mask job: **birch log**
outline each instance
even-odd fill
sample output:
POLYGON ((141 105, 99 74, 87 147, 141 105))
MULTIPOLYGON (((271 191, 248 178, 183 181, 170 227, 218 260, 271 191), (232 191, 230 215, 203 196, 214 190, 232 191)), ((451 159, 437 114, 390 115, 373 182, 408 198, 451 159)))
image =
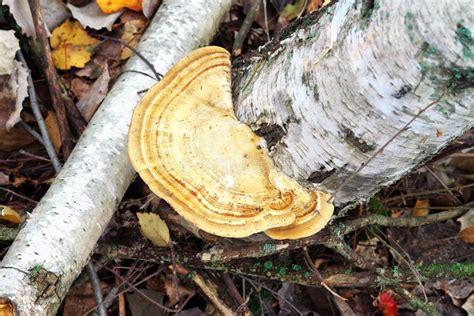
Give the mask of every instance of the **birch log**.
MULTIPOLYGON (((0 265, 0 297, 12 304, 17 315, 53 315, 73 281, 88 261, 90 254, 135 174, 128 160, 126 144, 128 128, 132 112, 140 97, 137 92, 153 85, 154 81, 147 77, 133 72, 127 72, 120 77, 87 128, 70 157, 44 197, 37 206, 11 246, 0 265)), ((220 22, 230 7, 230 1, 180 0, 163 2, 137 49, 163 74, 176 62, 198 46, 206 45, 215 33, 220 22)), ((125 69, 151 73, 144 62, 133 56, 125 69)))
POLYGON ((236 113, 239 119, 267 138, 274 161, 286 173, 307 186, 317 183, 316 187, 332 192, 379 149, 424 107, 444 93, 444 97, 426 111, 380 153, 350 182, 341 189, 335 198, 336 205, 366 199, 381 188, 395 181, 440 150, 455 138, 473 126, 474 110, 473 104, 474 68, 474 14, 471 0, 435 1, 431 0, 419 1, 383 0, 369 1, 341 0, 323 10, 319 17, 308 17, 290 35, 276 43, 263 48, 243 67, 235 69, 236 77, 233 88, 236 113))

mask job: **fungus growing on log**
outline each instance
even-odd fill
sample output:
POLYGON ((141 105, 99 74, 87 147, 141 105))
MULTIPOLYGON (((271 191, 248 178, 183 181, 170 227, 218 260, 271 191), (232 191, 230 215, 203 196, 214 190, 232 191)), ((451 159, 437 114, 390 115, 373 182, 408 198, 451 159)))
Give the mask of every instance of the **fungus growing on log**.
POLYGON ((165 200, 185 219, 206 232, 225 237, 244 237, 263 231, 274 239, 296 239, 311 235, 322 229, 328 222, 333 212, 333 205, 328 202, 330 195, 320 192, 308 191, 295 181, 281 172, 274 164, 270 157, 264 140, 258 136, 246 125, 238 121, 234 114, 232 101, 229 52, 219 47, 205 47, 194 51, 175 65, 162 80, 149 90, 135 109, 130 127, 128 147, 130 159, 135 169, 153 192, 165 200))

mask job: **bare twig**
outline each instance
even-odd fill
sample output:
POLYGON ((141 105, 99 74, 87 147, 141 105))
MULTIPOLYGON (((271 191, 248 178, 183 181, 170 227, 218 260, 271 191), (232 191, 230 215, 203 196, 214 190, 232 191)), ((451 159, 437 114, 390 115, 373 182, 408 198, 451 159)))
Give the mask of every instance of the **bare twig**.
POLYGON ((107 267, 104 268, 108 270, 111 272, 133 289, 135 291, 141 295, 150 302, 154 305, 167 312, 172 313, 179 313, 184 307, 192 296, 191 295, 187 297, 185 301, 176 309, 171 309, 155 301, 144 293, 144 292, 139 289, 133 284, 121 276, 117 274, 111 269, 107 267))
POLYGON ((93 290, 95 300, 98 306, 98 315, 101 316, 106 316, 107 314, 106 308, 103 304, 103 298, 100 285, 100 281, 99 280, 94 266, 90 260, 86 267, 87 272, 89 276, 91 285, 93 290))
POLYGON ((425 196, 434 194, 441 193, 448 191, 458 191, 472 187, 474 187, 474 183, 469 184, 460 186, 435 190, 426 191, 410 193, 405 194, 402 196, 396 196, 388 198, 382 199, 381 198, 381 202, 386 203, 393 201, 396 201, 401 199, 410 198, 421 196, 425 196))
POLYGON ((66 158, 68 157, 73 147, 73 144, 70 129, 69 130, 67 115, 69 114, 71 123, 73 124, 77 132, 80 133, 85 129, 86 124, 80 113, 71 100, 66 100, 67 96, 67 92, 62 84, 54 66, 52 58, 47 35, 39 1, 40 0, 28 0, 32 16, 39 45, 42 61, 45 66, 44 68, 52 101, 59 123, 59 129, 63 147, 62 146, 63 152, 66 158))
POLYGON ((257 283, 251 279, 247 277, 240 275, 236 274, 240 277, 244 279, 250 284, 254 287, 257 292, 260 293, 261 288, 262 288, 273 294, 274 296, 279 298, 290 306, 298 315, 302 316, 304 315, 294 304, 274 290, 261 283, 257 283))
POLYGON ((381 231, 380 229, 377 229, 380 234, 384 237, 391 240, 391 241, 398 246, 399 250, 394 248, 388 243, 380 236, 371 229, 369 229, 372 234, 375 235, 380 242, 393 251, 414 275, 417 281, 421 288, 426 302, 428 302, 428 298, 423 284, 419 273, 414 266, 409 260, 409 255, 398 243, 398 242, 392 239, 381 231), (404 253, 402 255, 400 251, 404 253), (408 259, 404 257, 408 257, 408 259))
POLYGON ((247 35, 254 20, 254 16, 258 11, 260 7, 261 0, 254 0, 248 12, 234 41, 234 43, 232 49, 232 54, 235 56, 239 56, 241 53, 243 43, 247 35))
POLYGON ((303 247, 303 252, 306 262, 310 267, 311 271, 315 274, 316 278, 320 283, 321 286, 334 296, 344 301, 348 300, 347 299, 342 297, 328 286, 324 281, 322 277, 322 276, 317 268, 314 264, 307 250, 307 247, 303 247))
MULTIPOLYGON (((257 258, 272 255, 283 251, 287 251, 302 248, 306 246, 326 244, 331 237, 330 228, 326 228, 318 233, 309 237, 296 240, 273 240, 259 241, 236 247, 227 247, 223 248, 216 246, 199 254, 199 256, 204 262, 219 261, 229 261, 235 259, 247 257, 252 257, 257 258)), ((471 208, 474 203, 469 203, 453 208, 447 208, 450 210, 422 217, 402 218, 394 218, 376 214, 369 215, 353 220, 349 220, 334 226, 334 230, 333 234, 345 235, 361 228, 375 224, 390 227, 414 227, 447 220, 461 215, 471 208)))
POLYGON ((262 0, 263 2, 264 20, 265 26, 264 28, 267 40, 268 41, 270 41, 271 40, 269 32, 268 23, 267 5, 267 0, 262 0))
POLYGON ((33 200, 27 197, 17 193, 13 191, 6 188, 4 188, 0 186, 0 190, 2 190, 18 197, 25 200, 33 203, 36 204, 39 202, 34 200, 33 200))
POLYGON ((208 298, 220 313, 225 316, 231 316, 235 315, 234 311, 221 300, 217 292, 217 285, 209 279, 205 280, 202 276, 196 273, 193 278, 194 283, 197 285, 208 298))
MULTIPOLYGON (((109 40, 117 42, 129 49, 147 65, 153 73, 156 80, 159 81, 163 78, 163 75, 157 72, 156 69, 153 64, 146 59, 140 52, 123 40, 121 39, 111 37, 98 34, 97 36, 106 40, 109 40)), ((141 73, 147 76, 149 76, 148 74, 137 71, 128 70, 131 72, 134 72, 141 73)))
POLYGON ((340 233, 344 235, 367 226, 375 224, 388 227, 414 227, 447 220, 459 216, 463 214, 474 205, 473 201, 462 206, 451 208, 451 210, 429 215, 422 217, 398 218, 394 218, 376 214, 369 215, 358 219, 347 221, 342 225, 343 229, 340 233))
POLYGON ((53 145, 48 133, 45 122, 41 113, 37 100, 36 90, 35 90, 31 74, 31 72, 21 51, 19 51, 18 56, 20 60, 24 65, 27 69, 28 73, 27 81, 28 79, 28 91, 30 98, 31 107, 41 133, 42 142, 51 160, 51 162, 57 174, 61 168, 61 164, 57 156, 53 145))
POLYGON ((463 204, 461 202, 452 192, 447 186, 439 177, 430 167, 426 166, 425 167, 425 168, 433 177, 448 193, 453 201, 457 204, 455 205, 459 205, 463 204))
POLYGON ((40 134, 35 130, 23 121, 20 121, 19 124, 22 127, 31 135, 39 142, 44 146, 43 140, 40 134))
POLYGON ((418 111, 419 112, 399 130, 382 146, 376 151, 363 163, 346 179, 335 189, 333 194, 331 200, 334 200, 338 192, 346 185, 363 169, 377 156, 395 139, 401 134, 408 129, 409 126, 427 110, 437 103, 441 100, 445 93, 444 90, 437 99, 431 102, 424 107, 418 111))

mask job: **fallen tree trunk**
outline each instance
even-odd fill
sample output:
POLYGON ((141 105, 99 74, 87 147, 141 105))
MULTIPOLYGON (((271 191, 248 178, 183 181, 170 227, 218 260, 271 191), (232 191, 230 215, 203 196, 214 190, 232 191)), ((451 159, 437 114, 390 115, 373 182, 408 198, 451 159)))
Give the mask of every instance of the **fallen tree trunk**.
POLYGON ((236 79, 233 86, 235 110, 238 118, 266 138, 274 161, 287 174, 308 186, 317 183, 319 188, 332 193, 374 154, 374 159, 337 193, 334 203, 339 204, 366 199, 383 187, 392 183, 432 156, 473 125, 474 111, 474 41, 473 37, 474 23, 471 1, 366 1, 344 0, 322 10, 320 14, 307 17, 287 36, 261 49, 242 67, 235 68, 236 79), (413 123, 383 149, 388 140, 399 132, 414 118, 413 123), (431 105, 423 114, 418 114, 426 105, 431 105))
MULTIPOLYGON (((156 81, 135 72, 127 72, 120 77, 94 117, 61 171, 18 235, 0 265, 0 299, 9 303, 17 315, 50 315, 54 314, 73 281, 87 263, 93 249, 135 174, 129 162, 126 148, 128 128, 132 112, 140 97, 137 92, 150 87, 156 81)), ((144 36, 138 49, 156 68, 158 72, 165 73, 176 62, 195 48, 206 45, 215 33, 219 23, 230 7, 230 1, 198 1, 170 0, 163 3, 144 36)), ((133 57, 125 69, 150 73, 150 69, 140 59, 133 57)))

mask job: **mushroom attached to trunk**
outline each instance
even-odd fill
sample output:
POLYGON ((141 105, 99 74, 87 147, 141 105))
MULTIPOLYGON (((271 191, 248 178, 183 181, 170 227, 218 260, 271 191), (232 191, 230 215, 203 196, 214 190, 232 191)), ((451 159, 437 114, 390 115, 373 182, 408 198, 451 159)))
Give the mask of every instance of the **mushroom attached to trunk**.
POLYGON ((324 193, 308 191, 292 179, 281 172, 273 163, 267 151, 265 141, 254 133, 249 127, 236 119, 233 110, 231 90, 229 52, 219 47, 205 47, 194 51, 175 65, 162 80, 149 90, 135 109, 131 124, 128 143, 130 160, 138 173, 153 192, 165 200, 185 219, 206 232, 225 237, 243 237, 264 231, 274 239, 295 239, 311 235, 323 228, 332 216, 333 205, 328 202, 330 196, 324 193))

